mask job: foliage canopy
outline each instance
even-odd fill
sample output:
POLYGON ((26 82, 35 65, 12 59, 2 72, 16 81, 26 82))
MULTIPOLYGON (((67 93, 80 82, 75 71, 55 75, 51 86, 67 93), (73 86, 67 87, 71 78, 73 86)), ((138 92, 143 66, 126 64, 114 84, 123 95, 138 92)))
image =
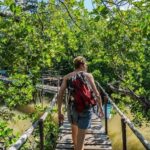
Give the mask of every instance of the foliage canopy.
POLYGON ((36 8, 34 10, 26 9, 20 5, 16 4, 14 0, 6 0, 0 3, 0 69, 8 69, 9 77, 16 81, 11 84, 4 85, 4 83, 0 82, 0 97, 10 106, 15 106, 19 104, 26 103, 33 99, 33 96, 35 92, 35 86, 39 81, 42 71, 52 67, 55 70, 59 70, 59 74, 64 75, 73 69, 72 64, 72 59, 78 55, 82 55, 86 57, 89 63, 89 71, 93 73, 94 77, 106 88, 115 99, 124 103, 124 106, 128 105, 133 112, 140 118, 141 114, 148 119, 150 119, 150 60, 150 17, 149 13, 150 7, 150 3, 146 0, 134 1, 130 0, 114 1, 107 1, 93 0, 93 7, 92 11, 88 11, 84 6, 84 0, 76 1, 77 0, 64 1, 60 0, 56 2, 53 0, 47 3, 43 2, 38 3, 36 8), (122 5, 126 5, 127 9, 122 9, 122 5), (3 12, 4 8, 10 12, 3 12))

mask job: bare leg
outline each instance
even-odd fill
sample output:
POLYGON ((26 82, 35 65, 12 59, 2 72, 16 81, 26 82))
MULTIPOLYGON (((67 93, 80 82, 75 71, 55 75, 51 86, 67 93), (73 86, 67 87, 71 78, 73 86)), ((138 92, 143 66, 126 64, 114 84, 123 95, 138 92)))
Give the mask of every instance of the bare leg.
POLYGON ((77 142, 77 145, 75 150, 84 150, 84 142, 86 130, 84 129, 82 129, 78 128, 77 142))
POLYGON ((77 143, 77 139, 78 129, 77 125, 73 124, 71 125, 72 129, 72 138, 74 145, 74 150, 76 149, 77 143))

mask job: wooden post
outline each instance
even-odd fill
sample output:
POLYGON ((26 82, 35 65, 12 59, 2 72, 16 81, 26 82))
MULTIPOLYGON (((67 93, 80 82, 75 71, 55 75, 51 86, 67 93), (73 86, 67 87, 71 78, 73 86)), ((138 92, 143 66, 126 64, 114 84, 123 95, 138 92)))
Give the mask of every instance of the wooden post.
POLYGON ((108 98, 104 97, 104 105, 105 117, 105 133, 108 134, 108 127, 107 114, 107 99, 108 98))
POLYGON ((39 121, 39 126, 40 140, 40 150, 44 150, 44 139, 43 126, 44 128, 43 124, 43 120, 41 118, 39 121))
POLYGON ((60 81, 60 79, 58 79, 57 88, 57 93, 59 91, 60 81))
POLYGON ((121 118, 121 122, 122 130, 122 138, 123 146, 123 150, 127 150, 127 146, 126 135, 126 126, 125 119, 123 118, 121 118))
POLYGON ((44 78, 42 78, 42 100, 41 98, 42 103, 42 107, 43 109, 43 105, 44 93, 44 78))

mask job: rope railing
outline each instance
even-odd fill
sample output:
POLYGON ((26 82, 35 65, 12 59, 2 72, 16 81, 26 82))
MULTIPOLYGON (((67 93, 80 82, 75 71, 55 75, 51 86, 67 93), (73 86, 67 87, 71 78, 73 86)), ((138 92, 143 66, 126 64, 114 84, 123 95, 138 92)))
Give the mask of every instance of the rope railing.
MULTIPOLYGON (((132 131, 140 141, 147 150, 150 150, 150 142, 144 138, 142 134, 139 131, 130 120, 130 119, 125 116, 113 101, 109 96, 104 89, 99 83, 99 82, 96 81, 96 83, 97 85, 105 96, 108 101, 110 102, 116 111, 121 117, 122 131, 122 136, 123 146, 123 150, 127 150, 126 129, 126 123, 132 131)), ((107 114, 107 101, 105 101, 105 129, 107 135, 108 129, 107 114)))
POLYGON ((49 108, 46 109, 45 113, 41 116, 39 120, 38 120, 34 123, 33 124, 30 128, 26 130, 24 134, 17 140, 17 142, 7 149, 10 150, 16 150, 20 149, 23 145, 24 144, 25 144, 28 139, 33 132, 36 127, 37 129, 38 124, 39 125, 40 135, 40 150, 43 150, 44 148, 44 144, 43 129, 43 123, 47 117, 48 115, 52 110, 57 100, 57 95, 56 93, 52 100, 50 104, 49 108))

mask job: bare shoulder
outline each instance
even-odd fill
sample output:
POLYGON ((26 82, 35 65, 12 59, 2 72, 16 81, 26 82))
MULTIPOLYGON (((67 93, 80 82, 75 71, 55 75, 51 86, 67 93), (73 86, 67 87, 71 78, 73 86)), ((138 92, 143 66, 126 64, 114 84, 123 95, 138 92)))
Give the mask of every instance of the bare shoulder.
POLYGON ((66 74, 63 78, 63 81, 66 81, 68 78, 66 74))
POLYGON ((91 73, 87 73, 87 71, 85 74, 88 78, 93 79, 93 75, 91 73))
POLYGON ((63 77, 63 80, 66 80, 70 78, 73 74, 73 72, 72 72, 68 74, 63 77))

